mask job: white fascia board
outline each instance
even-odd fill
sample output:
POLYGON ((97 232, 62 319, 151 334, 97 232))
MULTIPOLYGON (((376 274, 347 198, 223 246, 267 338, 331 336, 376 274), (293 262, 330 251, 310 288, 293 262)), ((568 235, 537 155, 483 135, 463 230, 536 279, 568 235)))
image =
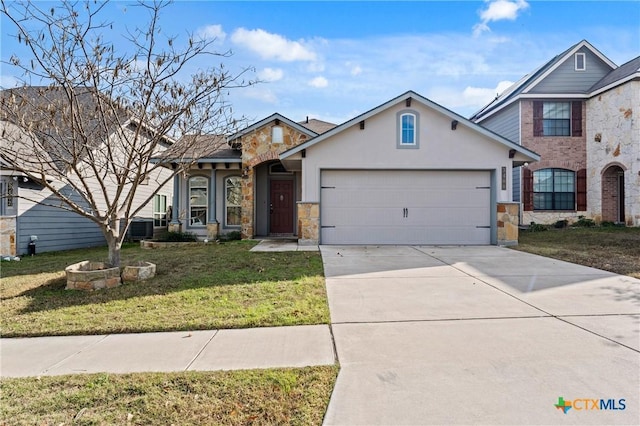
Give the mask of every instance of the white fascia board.
POLYGON ((264 126, 273 121, 277 119, 285 123, 289 126, 311 137, 317 136, 317 134, 311 130, 285 117, 278 113, 275 113, 239 131, 232 135, 227 138, 227 142, 230 142, 240 138, 253 131, 264 126))

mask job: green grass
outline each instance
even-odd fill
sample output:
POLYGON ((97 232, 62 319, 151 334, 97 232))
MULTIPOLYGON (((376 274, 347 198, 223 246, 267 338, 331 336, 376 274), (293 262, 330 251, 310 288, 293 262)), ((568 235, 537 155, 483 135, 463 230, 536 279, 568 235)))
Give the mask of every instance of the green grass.
POLYGON ((48 424, 53 425, 67 424, 92 425, 104 424, 161 425, 215 424, 220 425, 321 425, 338 371, 337 365, 294 369, 283 369, 217 372, 155 373, 117 375, 107 374, 81 375, 2 380, 2 397, 0 416, 2 425, 48 424))
POLYGON ((551 229, 544 232, 520 232, 519 239, 519 245, 515 249, 571 262, 637 278, 640 278, 640 228, 608 227, 599 227, 597 228, 579 228, 551 229))
POLYGON ((120 333, 254 327, 328 323, 329 317, 321 258, 318 252, 249 253, 255 242, 237 241, 220 244, 205 244, 177 249, 144 250, 135 245, 124 246, 122 253, 122 265, 143 260, 157 263, 156 277, 145 282, 126 284, 113 289, 88 292, 63 290, 66 284, 64 267, 82 260, 104 260, 107 255, 106 248, 40 254, 24 258, 19 262, 2 262, 0 285, 0 323, 3 337, 120 333))

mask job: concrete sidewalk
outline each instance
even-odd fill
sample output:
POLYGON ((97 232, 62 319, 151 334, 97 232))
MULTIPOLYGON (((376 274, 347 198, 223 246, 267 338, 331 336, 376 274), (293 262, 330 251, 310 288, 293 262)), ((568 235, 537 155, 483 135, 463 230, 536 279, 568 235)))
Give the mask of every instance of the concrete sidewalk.
POLYGON ((111 373, 195 371, 202 371, 331 365, 336 363, 329 325, 311 325, 307 326, 273 327, 246 329, 128 334, 0 339, 0 351, 1 355, 0 372, 1 377, 18 377, 106 372, 111 373))

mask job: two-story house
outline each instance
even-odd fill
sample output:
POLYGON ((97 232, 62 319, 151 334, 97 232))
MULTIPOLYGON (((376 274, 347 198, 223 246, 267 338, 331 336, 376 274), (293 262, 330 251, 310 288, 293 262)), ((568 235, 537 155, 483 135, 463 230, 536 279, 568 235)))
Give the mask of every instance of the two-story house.
POLYGON ((540 162, 513 168, 513 198, 522 205, 521 222, 526 225, 532 222, 550 224, 560 220, 574 221, 581 216, 635 226, 640 225, 640 131, 638 127, 640 114, 639 89, 639 57, 619 67, 584 39, 558 55, 520 80, 471 117, 473 121, 540 154, 540 162))
MULTIPOLYGON (((61 118, 65 107, 69 105, 68 94, 57 87, 29 86, 1 91, 0 130, 0 256, 28 254, 29 243, 36 238, 37 252, 56 251, 106 245, 106 239, 99 226, 91 220, 72 211, 44 184, 44 179, 78 205, 90 210, 85 193, 92 192, 99 208, 105 208, 106 199, 116 202, 118 183, 109 177, 122 171, 126 162, 118 156, 132 150, 130 142, 137 137, 144 140, 152 129, 123 110, 117 108, 117 117, 99 123, 95 116, 97 98, 95 92, 86 88, 76 88, 74 98, 78 106, 75 118, 89 129, 82 135, 73 132, 70 125, 61 118), (83 167, 89 168, 96 166, 94 173, 83 173, 85 182, 72 185, 83 167), (42 121, 37 134, 30 130, 30 121, 42 121), (106 173, 101 167, 111 162, 112 166, 106 173), (91 177, 104 172, 100 179, 91 177), (97 165, 97 156, 102 159, 97 165)), ((131 205, 131 212, 141 208, 128 230, 130 236, 151 237, 156 232, 167 229, 167 210, 172 198, 172 185, 162 183, 171 179, 171 172, 164 168, 154 168, 140 181, 131 205)), ((170 138, 163 138, 156 148, 159 153, 174 144, 170 138)), ((134 170, 128 175, 136 176, 134 170)))

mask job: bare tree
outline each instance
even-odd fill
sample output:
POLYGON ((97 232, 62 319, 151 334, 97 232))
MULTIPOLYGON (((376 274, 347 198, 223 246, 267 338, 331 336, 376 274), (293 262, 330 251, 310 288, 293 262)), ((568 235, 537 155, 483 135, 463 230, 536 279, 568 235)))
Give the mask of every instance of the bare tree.
POLYGON ((140 183, 152 179, 157 186, 167 184, 176 173, 184 172, 200 155, 186 145, 182 151, 171 142, 185 135, 228 134, 235 122, 231 116, 231 106, 224 100, 229 90, 254 84, 242 79, 248 68, 233 74, 220 65, 188 75, 186 68, 202 56, 221 61, 231 53, 211 51, 213 41, 188 35, 182 42, 178 37, 164 35, 160 27, 160 14, 169 4, 162 0, 151 3, 142 0, 132 9, 141 15, 140 26, 123 34, 115 32, 111 23, 100 20, 106 6, 103 2, 63 2, 50 9, 42 9, 37 2, 7 2, 1 0, 1 11, 15 27, 15 37, 29 52, 28 57, 13 55, 7 64, 20 70, 23 87, 2 91, 1 117, 3 124, 1 157, 5 163, 47 188, 56 198, 56 207, 74 212, 95 222, 102 230, 109 248, 109 263, 120 265, 120 249, 131 220, 152 199, 153 194, 141 202, 135 200, 140 183), (169 170, 149 161, 154 157, 162 156, 168 147, 176 168, 169 170), (31 86, 31 82, 44 82, 42 87, 31 86), (114 42, 124 37, 125 45, 114 42))

